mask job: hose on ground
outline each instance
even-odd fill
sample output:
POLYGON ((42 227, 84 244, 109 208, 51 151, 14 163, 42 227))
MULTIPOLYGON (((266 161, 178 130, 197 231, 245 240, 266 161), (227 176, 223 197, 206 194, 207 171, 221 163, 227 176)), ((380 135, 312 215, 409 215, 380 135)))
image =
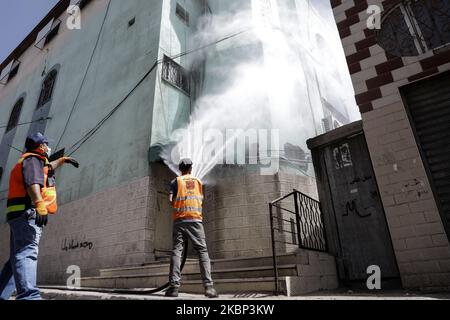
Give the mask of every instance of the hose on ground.
MULTIPOLYGON (((170 286, 169 282, 158 288, 149 290, 129 289, 114 289, 92 288, 79 288, 70 291, 85 292, 108 293, 112 294, 116 294, 139 295, 148 295, 157 293, 162 291, 166 289, 170 286)), ((185 241, 182 259, 180 270, 182 271, 185 265, 187 259, 188 247, 188 241, 185 241)), ((40 288, 46 288, 44 285, 40 288)), ((49 288, 51 287, 46 287, 49 288)))

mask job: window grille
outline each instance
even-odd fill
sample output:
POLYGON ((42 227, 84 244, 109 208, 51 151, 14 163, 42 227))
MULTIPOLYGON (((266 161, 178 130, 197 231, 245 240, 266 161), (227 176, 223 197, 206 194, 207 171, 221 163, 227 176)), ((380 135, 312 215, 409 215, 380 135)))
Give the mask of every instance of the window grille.
POLYGON ((378 33, 378 42, 381 47, 391 54, 398 56, 416 56, 435 49, 450 45, 450 1, 446 0, 404 0, 398 5, 390 10, 383 19, 381 29, 378 33))
POLYGON ((37 109, 41 108, 43 106, 49 102, 52 98, 54 86, 56 81, 57 73, 55 69, 48 74, 43 83, 40 95, 38 102, 37 109))
POLYGON ((7 127, 6 132, 8 132, 14 129, 18 124, 21 112, 24 100, 22 97, 21 99, 17 101, 12 110, 8 123, 7 127))
POLYGON ((162 68, 162 77, 163 79, 179 89, 183 90, 185 93, 189 94, 190 92, 189 76, 185 69, 177 63, 165 55, 162 68))

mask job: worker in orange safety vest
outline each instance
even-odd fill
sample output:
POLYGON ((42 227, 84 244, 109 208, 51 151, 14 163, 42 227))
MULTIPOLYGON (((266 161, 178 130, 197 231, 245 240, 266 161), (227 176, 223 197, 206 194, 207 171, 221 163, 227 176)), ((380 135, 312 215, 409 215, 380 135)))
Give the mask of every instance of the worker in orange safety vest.
POLYGON ((215 298, 219 296, 213 286, 213 281, 211 275, 211 265, 207 247, 204 229, 202 222, 203 218, 203 214, 202 210, 203 204, 203 187, 202 182, 191 174, 193 164, 190 159, 182 159, 178 167, 183 175, 172 181, 170 191, 170 201, 174 209, 173 216, 174 223, 173 232, 173 249, 172 253, 169 279, 170 285, 168 289, 165 293, 166 297, 177 297, 181 279, 181 260, 185 242, 189 239, 192 243, 199 256, 200 269, 205 290, 205 296, 211 298, 215 298))
POLYGON ((65 163, 69 163, 76 167, 80 165, 73 159, 65 156, 50 163, 49 159, 51 152, 49 145, 50 140, 40 133, 28 136, 25 146, 26 152, 22 155, 12 171, 10 176, 7 206, 7 220, 10 227, 10 259, 5 265, 0 274, 0 300, 9 300, 15 288, 17 292, 16 300, 41 300, 40 292, 36 285, 38 249, 43 227, 48 224, 48 214, 57 214, 57 200, 54 171, 65 163))

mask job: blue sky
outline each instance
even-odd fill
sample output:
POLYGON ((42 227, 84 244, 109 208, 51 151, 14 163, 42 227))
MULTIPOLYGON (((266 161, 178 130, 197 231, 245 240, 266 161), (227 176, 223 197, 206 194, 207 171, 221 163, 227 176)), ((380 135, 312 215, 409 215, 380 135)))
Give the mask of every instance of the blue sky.
POLYGON ((59 0, 2 0, 0 4, 0 62, 4 61, 7 56, 15 49, 34 28, 39 22, 58 1, 59 0))
MULTIPOLYGON (((4 61, 7 57, 33 29, 39 22, 58 1, 59 0, 2 0, 0 4, 0 62, 4 61)), ((310 0, 313 5, 324 15, 324 17, 332 19, 332 15, 329 0, 310 0)))

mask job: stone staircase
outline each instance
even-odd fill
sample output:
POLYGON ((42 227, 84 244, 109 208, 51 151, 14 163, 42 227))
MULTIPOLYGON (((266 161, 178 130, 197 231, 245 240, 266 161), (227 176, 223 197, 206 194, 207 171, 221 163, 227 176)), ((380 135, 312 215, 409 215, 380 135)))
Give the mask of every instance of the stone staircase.
MULTIPOLYGON (((275 286, 272 256, 264 257, 212 260, 212 274, 217 290, 221 293, 247 294, 252 293, 274 293, 275 286)), ((165 262, 157 262, 143 266, 100 270, 100 275, 96 277, 81 278, 81 287, 86 288, 119 289, 133 289, 156 288, 162 286, 168 281, 169 263, 165 262)), ((329 288, 329 276, 315 287, 307 284, 313 276, 320 277, 319 273, 323 273, 318 265, 312 266, 310 254, 316 253, 300 250, 295 253, 278 256, 279 289, 286 295, 296 295, 329 288), (311 267, 317 268, 317 275, 315 275, 311 267), (304 282, 302 288, 298 289, 301 282, 304 282)), ((202 284, 198 261, 194 259, 188 259, 182 272, 183 278, 181 292, 190 293, 203 293, 204 289, 202 284)), ((323 262, 330 264, 327 260, 323 262)))

